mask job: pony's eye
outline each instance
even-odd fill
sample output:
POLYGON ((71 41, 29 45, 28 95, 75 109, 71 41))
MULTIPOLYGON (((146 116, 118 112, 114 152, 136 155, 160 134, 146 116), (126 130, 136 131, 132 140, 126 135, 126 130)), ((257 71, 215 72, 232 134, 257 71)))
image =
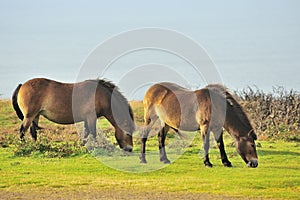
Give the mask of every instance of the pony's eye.
POLYGON ((255 146, 254 142, 253 144, 252 142, 251 147, 254 148, 255 146))
POLYGON ((128 136, 132 136, 132 133, 125 131, 124 133, 128 136))

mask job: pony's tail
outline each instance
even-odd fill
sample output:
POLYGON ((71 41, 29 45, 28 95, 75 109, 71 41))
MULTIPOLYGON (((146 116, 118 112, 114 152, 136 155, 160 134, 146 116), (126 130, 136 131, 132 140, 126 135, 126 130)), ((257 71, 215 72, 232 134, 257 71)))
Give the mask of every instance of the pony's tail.
POLYGON ((19 118, 19 119, 23 120, 24 119, 24 115, 23 115, 22 111, 21 111, 17 101, 18 94, 20 89, 22 85, 23 84, 19 84, 17 88, 15 90, 12 97, 12 101, 13 107, 16 112, 16 113, 19 118))

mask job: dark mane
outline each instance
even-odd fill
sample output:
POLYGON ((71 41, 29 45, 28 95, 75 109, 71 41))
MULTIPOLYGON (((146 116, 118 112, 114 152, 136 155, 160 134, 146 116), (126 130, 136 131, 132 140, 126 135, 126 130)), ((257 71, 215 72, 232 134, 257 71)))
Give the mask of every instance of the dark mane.
POLYGON ((134 119, 133 112, 131 106, 130 106, 128 101, 126 97, 120 92, 119 87, 118 88, 115 84, 108 80, 102 79, 91 79, 87 81, 97 82, 99 86, 100 85, 108 89, 119 101, 127 104, 128 105, 131 118, 134 119))
POLYGON ((119 90, 117 86, 110 81, 103 79, 99 79, 99 78, 97 79, 90 79, 86 81, 88 81, 95 82, 107 88, 111 91, 112 91, 116 88, 118 90, 119 90))
POLYGON ((249 119, 241 106, 231 93, 228 88, 223 85, 217 84, 210 84, 206 86, 206 88, 215 92, 219 94, 224 98, 226 99, 227 103, 228 106, 232 107, 235 112, 238 116, 238 117, 243 124, 251 129, 252 129, 252 125, 250 123, 249 119))

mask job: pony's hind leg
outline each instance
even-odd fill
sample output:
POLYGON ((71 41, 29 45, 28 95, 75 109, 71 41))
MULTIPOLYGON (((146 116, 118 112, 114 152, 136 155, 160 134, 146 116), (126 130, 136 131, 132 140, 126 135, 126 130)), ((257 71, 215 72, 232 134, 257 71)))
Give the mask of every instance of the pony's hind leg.
POLYGON ((204 158, 203 156, 204 161, 204 165, 207 167, 211 167, 213 166, 209 159, 209 155, 210 141, 210 130, 206 129, 208 128, 202 128, 201 126, 201 133, 203 142, 204 158))
POLYGON ((147 163, 145 155, 146 146, 146 142, 148 138, 149 131, 147 129, 149 128, 145 127, 142 129, 141 138, 141 148, 140 159, 140 163, 147 163))
POLYGON ((180 138, 181 139, 185 139, 186 138, 184 134, 182 134, 182 132, 177 129, 172 127, 172 128, 180 138))
POLYGON ((30 127, 30 132, 32 137, 36 142, 37 138, 37 130, 36 132, 37 127, 33 121, 32 124, 30 127))
POLYGON ((229 161, 225 151, 223 137, 223 131, 222 129, 220 130, 213 131, 215 139, 217 143, 217 145, 220 151, 220 154, 222 162, 225 167, 232 167, 232 165, 230 161, 229 161))
POLYGON ((143 164, 147 163, 145 155, 146 148, 146 144, 148 137, 151 127, 150 128, 151 119, 149 118, 145 118, 145 125, 142 129, 141 138, 141 148, 140 159, 140 163, 145 163, 143 164))
POLYGON ((33 123, 35 124, 36 130, 42 130, 43 128, 44 127, 40 127, 39 124, 40 115, 39 115, 34 119, 33 123))
POLYGON ((34 120, 33 120, 31 125, 30 128, 30 132, 32 137, 36 142, 37 138, 37 132, 39 119, 39 115, 37 116, 36 116, 34 120))
POLYGON ((26 129, 23 124, 22 122, 19 132, 20 132, 20 138, 23 142, 25 134, 25 133, 29 127, 26 129))
POLYGON ((166 125, 159 131, 158 136, 159 145, 160 157, 160 161, 166 164, 170 163, 169 159, 167 157, 165 149, 165 141, 167 133, 169 129, 169 127, 170 126, 166 125))
POLYGON ((150 116, 150 114, 149 110, 145 109, 145 113, 144 117, 145 125, 142 130, 141 137, 141 148, 140 159, 140 163, 147 163, 146 158, 145 152, 146 150, 146 144, 148 137, 150 131, 152 127, 158 119, 158 118, 159 117, 152 113, 153 115, 154 116, 150 116))
POLYGON ((23 120, 23 121, 20 128, 20 139, 23 140, 26 132, 29 128, 33 122, 33 118, 26 118, 26 116, 23 120))

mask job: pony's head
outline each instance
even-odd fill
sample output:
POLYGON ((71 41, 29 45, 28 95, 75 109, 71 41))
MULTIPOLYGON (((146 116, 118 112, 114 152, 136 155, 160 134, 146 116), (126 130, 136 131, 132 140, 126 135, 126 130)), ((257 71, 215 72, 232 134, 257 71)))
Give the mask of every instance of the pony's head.
POLYGON ((115 136, 120 148, 126 151, 131 152, 133 148, 133 144, 132 137, 133 133, 135 130, 134 118, 132 110, 130 106, 131 105, 128 105, 129 111, 129 115, 125 115, 128 116, 124 118, 118 122, 118 128, 116 128, 115 136))
POLYGON ((121 149, 126 150, 124 151, 132 152, 133 146, 132 136, 132 132, 123 131, 122 129, 118 128, 117 127, 115 134, 116 139, 121 149))
MULTIPOLYGON (((115 137, 121 149, 131 152, 133 148, 132 136, 135 129, 134 118, 131 106, 130 105, 124 95, 120 92, 118 87, 111 82, 106 80, 96 79, 98 80, 94 80, 98 83, 98 89, 103 88, 107 89, 105 90, 110 93, 108 101, 104 103, 108 104, 109 109, 106 111, 104 116, 110 121, 115 128, 115 137)), ((99 101, 103 98, 99 92, 99 101)))
POLYGON ((254 168, 258 166, 258 158, 256 150, 255 139, 256 141, 257 137, 252 128, 245 136, 239 137, 237 138, 236 147, 237 151, 243 160, 244 160, 248 167, 250 167, 254 168))

